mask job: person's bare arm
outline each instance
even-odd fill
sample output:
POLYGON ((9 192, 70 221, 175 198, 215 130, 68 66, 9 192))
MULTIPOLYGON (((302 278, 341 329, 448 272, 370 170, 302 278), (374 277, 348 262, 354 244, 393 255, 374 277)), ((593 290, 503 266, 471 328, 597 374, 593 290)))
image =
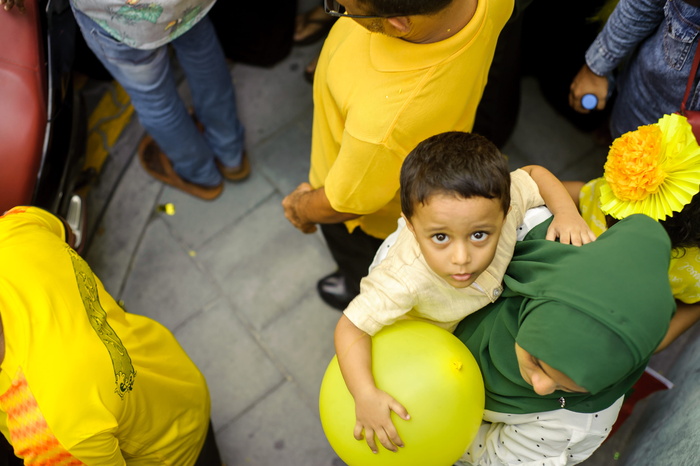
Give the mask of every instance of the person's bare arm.
POLYGON ((371 353, 371 337, 353 324, 344 314, 336 325, 335 336, 335 347, 339 365, 347 387, 354 399, 356 411, 356 423, 353 435, 359 441, 364 437, 368 445, 373 452, 378 453, 375 436, 386 449, 396 452, 403 444, 391 420, 390 414, 393 410, 403 419, 407 420, 410 418, 405 408, 387 393, 377 388, 372 374, 371 353))
POLYGON ((535 165, 530 165, 523 168, 532 178, 538 186, 542 198, 554 217, 546 235, 546 239, 554 241, 558 238, 561 243, 579 246, 595 241, 596 237, 578 212, 578 208, 564 185, 548 170, 543 167, 535 165))
POLYGON ((291 193, 284 198, 282 202, 286 218, 298 229, 304 233, 312 233, 316 231, 316 224, 330 224, 343 222, 360 217, 357 214, 338 212, 331 205, 325 193, 325 188, 313 189, 309 183, 302 183, 291 193))
POLYGON ((700 303, 691 304, 687 304, 677 300, 677 308, 676 312, 672 318, 667 333, 662 341, 655 351, 657 353, 668 347, 671 343, 687 330, 700 319, 700 303))

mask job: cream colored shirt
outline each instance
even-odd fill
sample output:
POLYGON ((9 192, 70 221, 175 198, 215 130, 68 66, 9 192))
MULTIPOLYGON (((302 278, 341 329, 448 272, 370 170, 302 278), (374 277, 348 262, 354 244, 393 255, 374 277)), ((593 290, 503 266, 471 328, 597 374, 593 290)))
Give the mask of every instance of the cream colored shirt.
POLYGON ((452 286, 432 271, 426 262, 412 233, 406 227, 399 230, 396 241, 388 250, 385 259, 374 268, 361 282, 361 291, 344 312, 348 319, 360 329, 370 335, 374 335, 385 326, 389 325, 400 319, 412 319, 430 322, 452 332, 463 318, 497 299, 502 291, 502 279, 513 254, 518 229, 527 210, 544 204, 536 184, 528 174, 520 169, 511 173, 511 209, 506 218, 493 261, 470 287, 458 289, 452 286))

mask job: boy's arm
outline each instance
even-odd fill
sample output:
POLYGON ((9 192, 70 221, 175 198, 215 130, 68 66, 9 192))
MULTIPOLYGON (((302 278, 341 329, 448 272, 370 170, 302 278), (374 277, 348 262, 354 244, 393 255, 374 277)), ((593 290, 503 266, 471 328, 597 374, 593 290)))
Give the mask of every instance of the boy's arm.
POLYGON ((358 440, 363 439, 363 433, 369 447, 374 453, 378 452, 375 440, 375 435, 386 449, 396 452, 403 444, 390 418, 391 411, 397 413, 401 418, 406 420, 410 418, 405 408, 392 397, 376 387, 372 373, 371 356, 371 337, 366 333, 358 328, 343 314, 336 327, 335 334, 335 348, 341 372, 348 388, 355 401, 356 415, 356 423, 353 436, 358 440))
POLYGON ((562 183, 566 189, 573 201, 578 206, 580 202, 580 198, 581 190, 585 185, 585 183, 580 181, 562 181, 562 183))
POLYGON ((572 199, 564 185, 548 170, 540 166, 530 165, 522 168, 523 171, 527 172, 537 185, 541 196, 554 217, 545 239, 554 241, 558 238, 562 244, 572 244, 578 246, 595 241, 595 236, 578 212, 578 208, 572 199))

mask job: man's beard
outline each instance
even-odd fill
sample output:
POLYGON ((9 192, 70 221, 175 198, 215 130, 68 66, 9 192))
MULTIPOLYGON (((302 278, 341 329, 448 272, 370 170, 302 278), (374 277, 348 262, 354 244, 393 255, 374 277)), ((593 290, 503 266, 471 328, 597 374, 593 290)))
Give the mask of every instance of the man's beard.
POLYGON ((383 22, 383 19, 379 18, 375 18, 371 20, 370 20, 366 26, 365 26, 367 30, 374 33, 378 33, 385 34, 385 30, 383 22))

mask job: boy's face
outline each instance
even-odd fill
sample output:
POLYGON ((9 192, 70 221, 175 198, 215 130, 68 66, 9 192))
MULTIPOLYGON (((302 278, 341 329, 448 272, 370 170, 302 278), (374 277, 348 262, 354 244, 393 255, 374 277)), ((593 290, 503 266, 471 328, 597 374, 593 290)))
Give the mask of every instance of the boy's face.
POLYGON ((408 227, 415 237, 426 262, 435 273, 456 288, 465 288, 471 285, 482 272, 488 268, 495 255, 505 217, 499 200, 476 197, 465 199, 450 195, 436 194, 428 198, 425 204, 416 204, 413 215, 410 219, 406 219, 408 227))

